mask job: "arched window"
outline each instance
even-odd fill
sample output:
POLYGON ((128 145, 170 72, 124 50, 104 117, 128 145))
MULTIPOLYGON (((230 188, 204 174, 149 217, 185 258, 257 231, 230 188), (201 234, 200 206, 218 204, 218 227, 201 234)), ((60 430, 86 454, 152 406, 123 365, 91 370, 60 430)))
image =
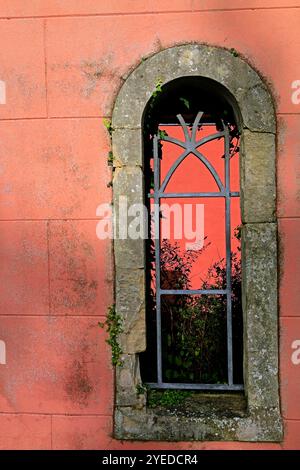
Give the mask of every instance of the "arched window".
MULTIPOLYGON (((126 197, 128 208, 147 202, 150 212, 153 205, 155 245, 146 240, 115 235, 114 241, 116 310, 122 322, 122 332, 119 337, 121 364, 116 367, 115 435, 119 439, 164 440, 212 440, 279 441, 283 437, 278 390, 277 233, 276 215, 275 148, 276 121, 271 95, 259 75, 240 57, 224 49, 203 45, 191 44, 166 49, 142 62, 126 79, 116 99, 112 122, 112 146, 114 166, 113 184, 115 220, 124 212, 120 197, 126 197), (200 202, 199 217, 205 219, 204 236, 196 231, 194 239, 187 237, 175 240, 174 227, 162 235, 163 224, 169 219, 174 221, 175 204, 180 212, 186 203, 190 202, 188 221, 196 214, 195 201, 200 202), (170 409, 170 403, 186 392, 179 389, 186 387, 193 390, 180 410, 170 409), (171 388, 176 390, 156 391, 156 401, 149 401, 152 392, 149 387, 158 389, 171 388), (242 308, 237 293, 241 287, 242 308), (197 359, 206 355, 206 362, 197 359), (166 399, 157 400, 158 393, 166 399), (191 334, 180 335, 189 329, 191 334), (198 324, 187 323, 198 319, 198 324)), ((128 228, 133 223, 128 210, 128 228)))
POLYGON ((147 290, 147 351, 140 357, 143 382, 154 388, 213 390, 243 390, 242 364, 243 360, 242 341, 241 277, 239 179, 239 132, 231 106, 226 100, 226 90, 211 80, 191 77, 168 82, 149 102, 144 115, 144 167, 149 214, 153 215, 153 224, 149 225, 149 240, 147 244, 146 268, 147 290))

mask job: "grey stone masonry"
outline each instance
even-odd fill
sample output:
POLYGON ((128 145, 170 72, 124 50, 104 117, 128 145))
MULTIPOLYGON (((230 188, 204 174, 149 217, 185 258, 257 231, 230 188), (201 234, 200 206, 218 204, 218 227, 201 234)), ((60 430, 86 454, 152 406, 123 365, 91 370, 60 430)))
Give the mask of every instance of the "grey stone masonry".
POLYGON ((245 223, 274 222, 276 219, 276 180, 274 154, 275 156, 275 135, 266 133, 252 132, 244 130, 241 137, 240 159, 241 181, 241 191, 243 203, 242 206, 242 221, 245 223))
POLYGON ((243 60, 225 49, 204 45, 191 44, 174 47, 161 51, 140 64, 129 76, 122 87, 116 100, 113 115, 113 127, 120 129, 128 128, 135 129, 141 128, 143 115, 146 105, 152 95, 158 80, 162 80, 163 84, 181 77, 190 76, 199 76, 212 79, 224 86, 235 99, 240 110, 243 126, 252 131, 275 133, 276 125, 275 116, 271 97, 265 85, 257 73, 243 60))
POLYGON ((282 437, 282 423, 280 411, 278 383, 277 237, 276 208, 276 153, 275 144, 276 122, 272 98, 267 87, 255 70, 242 58, 225 49, 201 44, 187 44, 166 49, 143 61, 126 79, 116 99, 112 120, 113 131, 112 142, 114 169, 113 186, 115 214, 121 213, 120 197, 126 196, 129 204, 141 204, 144 200, 143 147, 142 125, 145 109, 159 80, 163 85, 178 78, 194 76, 209 78, 225 87, 228 100, 233 107, 241 133, 240 168, 242 227, 242 281, 244 328, 244 374, 246 407, 243 413, 235 412, 225 408, 221 414, 212 406, 186 415, 165 409, 148 407, 140 376, 139 355, 146 347, 145 296, 145 256, 143 239, 133 240, 127 237, 116 238, 114 242, 116 310, 122 319, 123 327, 119 340, 122 351, 122 366, 118 366, 116 372, 115 437, 119 439, 152 440, 229 440, 252 441, 280 441, 282 437))

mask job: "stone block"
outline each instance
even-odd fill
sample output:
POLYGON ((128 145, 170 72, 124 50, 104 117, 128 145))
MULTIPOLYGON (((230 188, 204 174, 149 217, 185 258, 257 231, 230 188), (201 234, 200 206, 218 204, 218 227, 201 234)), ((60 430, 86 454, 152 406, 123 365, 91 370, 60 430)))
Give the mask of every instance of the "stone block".
POLYGON ((126 407, 130 406, 131 407, 140 409, 144 408, 145 404, 145 393, 140 394, 138 389, 138 385, 141 385, 141 380, 140 376, 138 356, 134 355, 123 354, 121 357, 122 362, 122 366, 118 366, 116 370, 116 406, 126 407))
POLYGON ((143 166, 143 148, 142 133, 141 129, 115 129, 113 132, 112 144, 113 158, 113 163, 115 167, 126 166, 143 166))
POLYGON ((145 273, 143 269, 137 270, 119 268, 116 272, 116 311, 121 316, 122 320, 123 331, 120 335, 119 340, 120 345, 123 352, 131 354, 144 351, 146 347, 146 334, 145 311, 145 273))
POLYGON ((276 167, 275 158, 275 135, 255 132, 255 133, 244 130, 241 140, 241 153, 240 157, 241 175, 241 199, 242 219, 243 223, 274 222, 276 219, 276 192, 275 171, 276 167))
POLYGON ((246 224, 242 229, 242 265, 243 287, 242 291, 243 301, 243 310, 245 319, 244 324, 244 341, 247 349, 257 351, 264 349, 275 352, 278 347, 278 310, 277 305, 278 301, 277 296, 277 225, 273 223, 266 223, 262 224, 246 224))

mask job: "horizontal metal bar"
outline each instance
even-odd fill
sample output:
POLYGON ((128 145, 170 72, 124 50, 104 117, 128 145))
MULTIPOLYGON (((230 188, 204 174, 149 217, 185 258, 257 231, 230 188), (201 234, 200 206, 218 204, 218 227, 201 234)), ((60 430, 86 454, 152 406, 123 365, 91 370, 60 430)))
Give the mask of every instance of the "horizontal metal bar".
MULTIPOLYGON (((174 122, 176 123, 162 123, 158 124, 158 128, 160 126, 171 126, 182 127, 177 123, 179 122, 174 122)), ((216 125, 216 122, 203 122, 199 125, 204 126, 209 126, 216 125)), ((187 123, 185 124, 189 127, 192 127, 193 125, 193 123, 187 123)))
POLYGON ((168 136, 164 136, 160 138, 158 138, 159 141, 164 142, 169 142, 179 146, 183 148, 187 149, 187 141, 190 145, 190 149, 191 151, 211 141, 222 138, 225 134, 224 132, 217 132, 217 133, 204 137, 201 139, 197 141, 193 140, 193 139, 189 141, 185 140, 186 141, 180 141, 179 139, 172 137, 168 136))
POLYGON ((225 289, 198 289, 184 290, 176 289, 172 290, 168 289, 158 289, 158 293, 162 295, 182 295, 207 294, 218 295, 223 294, 223 295, 227 294, 227 290, 225 289))
POLYGON ((147 383, 148 387, 155 389, 179 389, 202 390, 214 390, 233 391, 244 390, 244 386, 241 384, 234 385, 222 384, 198 384, 176 383, 162 383, 161 384, 153 383, 147 383))
MULTIPOLYGON (((226 193, 222 192, 207 192, 185 193, 167 193, 159 192, 157 195, 158 198, 184 198, 205 197, 227 197, 226 193)), ((238 192, 231 192, 229 193, 230 197, 240 197, 240 193, 238 192)), ((154 198, 156 194, 154 193, 148 193, 148 197, 150 198, 154 198)))

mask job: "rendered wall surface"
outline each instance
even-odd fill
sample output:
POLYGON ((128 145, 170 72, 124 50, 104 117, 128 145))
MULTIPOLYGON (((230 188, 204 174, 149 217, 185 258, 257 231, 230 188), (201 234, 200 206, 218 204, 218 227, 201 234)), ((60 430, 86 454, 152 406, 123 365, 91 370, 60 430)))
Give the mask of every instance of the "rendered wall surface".
POLYGON ((177 0, 169 1, 139 0, 1 0, 0 5, 0 351, 0 449, 213 449, 300 448, 300 352, 300 289, 300 76, 299 61, 300 39, 300 0, 177 0), (111 116, 114 100, 124 79, 141 60, 163 48, 193 41, 237 49, 270 83, 276 101, 278 124, 277 161, 278 210, 280 245, 280 365, 281 403, 286 435, 282 444, 255 444, 224 442, 162 443, 123 442, 112 439, 113 393, 113 372, 110 362, 110 350, 98 321, 103 321, 108 307, 113 301, 113 273, 111 241, 96 238, 96 210, 99 204, 111 201, 111 170, 107 165, 109 138, 101 120, 111 116))

